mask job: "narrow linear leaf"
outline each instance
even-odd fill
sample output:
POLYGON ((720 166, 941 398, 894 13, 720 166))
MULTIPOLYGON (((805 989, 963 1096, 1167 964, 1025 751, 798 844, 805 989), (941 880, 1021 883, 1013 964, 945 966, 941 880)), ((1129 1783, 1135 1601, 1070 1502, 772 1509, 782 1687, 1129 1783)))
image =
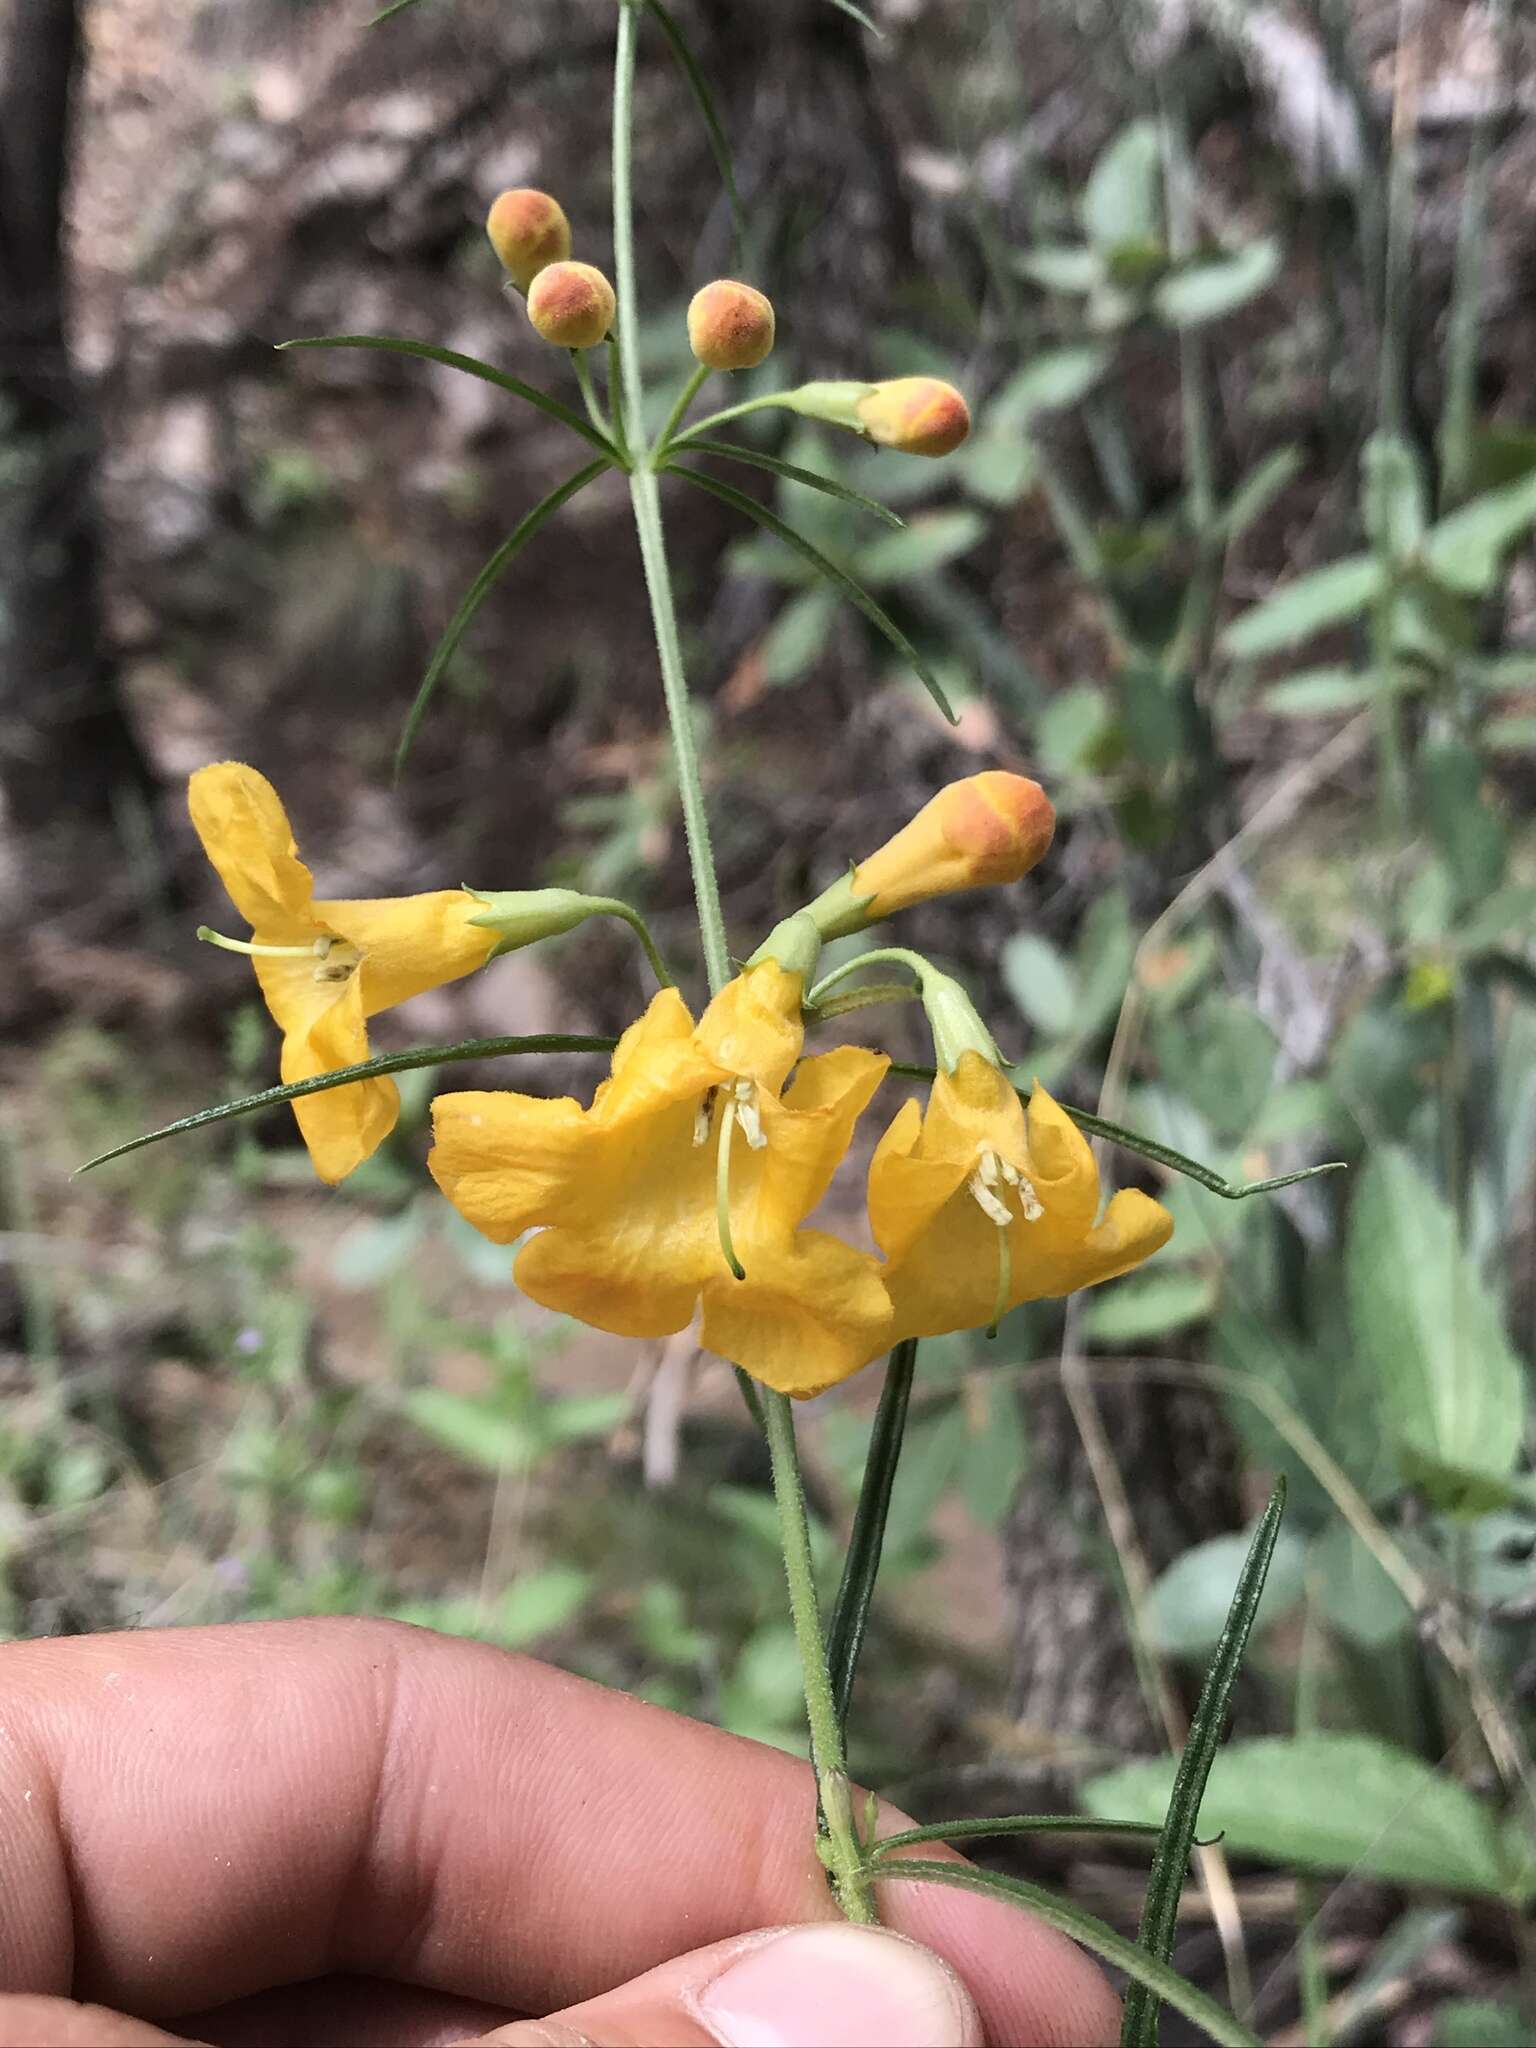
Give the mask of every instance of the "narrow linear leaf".
POLYGON ((373 16, 367 24, 369 28, 376 27, 407 10, 418 3, 418 0, 392 0, 392 3, 373 16))
POLYGON ((828 1661, 834 1701, 840 1726, 846 1727, 853 1686, 880 1563, 893 1488, 902 1447, 918 1349, 917 1339, 909 1339, 896 1346, 891 1354, 871 1436, 843 1573, 828 1630, 828 1661))
POLYGON ((732 151, 706 78, 680 26, 662 0, 648 0, 649 9, 666 38, 696 101, 729 203, 738 251, 745 254, 747 240, 746 222, 735 178, 732 151))
POLYGON ((565 504, 613 464, 605 458, 590 463, 559 486, 530 511, 482 567, 438 643, 407 716, 394 759, 395 781, 401 777, 411 748, 437 688, 470 624, 506 569, 524 547, 565 504))
POLYGON ((828 0, 830 4, 857 22, 869 33, 884 41, 884 33, 867 13, 852 0, 828 0))
MULTIPOLYGON (((1191 1180, 1221 1199, 1240 1201, 1347 1168, 1347 1161, 1327 1162, 1266 1179, 1237 1183, 1228 1181, 1214 1171, 1170 1147, 1063 1102, 1062 1108, 1086 1133, 1108 1139, 1115 1144, 1191 1180)), ((907 1078, 932 1081, 936 1075, 933 1067, 893 1061, 890 1073, 907 1078)), ((1016 1087, 1016 1092, 1027 1103, 1029 1090, 1016 1087)))
POLYGON ((1014 1904, 1094 1952, 1138 1983, 1153 1989, 1168 2004, 1205 2031, 1218 2048, 1259 2048, 1255 2037, 1230 2014, 1178 1974, 1094 1916, 1030 1882, 966 1864, 899 1858, 881 1864, 876 1874, 879 1883, 910 1882, 944 1885, 1014 1904))
POLYGON ((902 1831, 875 1842, 871 1852, 876 1860, 899 1849, 934 1842, 951 1842, 1035 1833, 1114 1834, 1154 1838, 1161 1835, 1161 1827, 1146 1823, 1119 1823, 1075 1815, 1020 1815, 941 1822, 902 1831))
MULTIPOLYGON (((1162 1834, 1150 1871, 1138 1938, 1142 1949, 1164 1964, 1171 1958, 1180 1899, 1194 1842, 1201 1801, 1220 1744, 1239 1668, 1255 1620, 1284 1513, 1287 1482, 1280 1476, 1252 1542, 1200 1698, 1178 1766, 1162 1834)), ((1140 1981, 1129 1988, 1123 2009, 1122 2048, 1157 2048, 1160 1997, 1152 1987, 1140 1981)))
POLYGON ((84 1163, 76 1172, 81 1174, 167 1138, 220 1122, 257 1113, 295 1099, 379 1076, 486 1058, 539 1053, 608 1053, 616 1047, 617 1039, 558 1034, 484 1038, 440 1047, 408 1050, 381 1056, 295 1083, 276 1086, 239 1100, 204 1109, 111 1149, 84 1163))
POLYGON ((766 507, 731 486, 703 472, 684 466, 676 466, 673 471, 761 526, 799 554, 840 591, 892 645, 922 681, 944 716, 953 724, 959 722, 940 684, 907 636, 872 595, 813 544, 766 507))
POLYGON ((455 351, 407 338, 365 335, 337 335, 298 338, 277 344, 279 350, 311 348, 358 348, 405 355, 459 370, 508 391, 570 428, 617 466, 620 460, 617 449, 598 429, 560 401, 517 378, 479 360, 455 351))
POLYGON ((688 452, 735 460, 772 473, 786 481, 816 490, 836 499, 852 504, 880 519, 891 528, 902 529, 907 524, 899 515, 872 498, 838 481, 766 453, 727 442, 707 440, 690 440, 688 452))

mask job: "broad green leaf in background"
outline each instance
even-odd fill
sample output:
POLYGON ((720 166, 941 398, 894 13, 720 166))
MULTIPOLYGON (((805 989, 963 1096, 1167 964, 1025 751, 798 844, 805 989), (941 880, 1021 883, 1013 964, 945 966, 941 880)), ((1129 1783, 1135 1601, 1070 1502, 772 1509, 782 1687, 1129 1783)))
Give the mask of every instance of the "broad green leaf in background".
MULTIPOLYGON (((1199 1544, 1182 1554, 1155 1582, 1143 1617, 1157 1647, 1170 1656, 1207 1658, 1220 1639, 1251 1542, 1250 1534, 1232 1533, 1199 1544)), ((1303 1590, 1306 1556, 1304 1540, 1291 1530, 1282 1528, 1276 1541, 1255 1622, 1256 1629, 1278 1622, 1295 1606, 1303 1590)))
POLYGON ((879 589, 911 578, 931 574, 973 549, 986 534, 986 520, 979 514, 965 508, 920 515, 901 531, 877 535, 861 548, 856 561, 860 578, 879 589))
POLYGON ((1426 825, 1455 887, 1459 906, 1475 907, 1490 898, 1504 878, 1509 836, 1502 819, 1484 795, 1485 766, 1477 749, 1461 738, 1448 737, 1426 743, 1420 751, 1417 767, 1426 825))
POLYGON ((836 616, 838 601, 834 593, 823 586, 798 593, 783 607, 761 644, 760 652, 765 678, 774 685, 794 681, 808 669, 824 650, 836 616))
POLYGON ((1457 1999, 1442 2005, 1435 2018, 1432 2048, 1530 2048, 1531 2030, 1516 2006, 1483 1999, 1457 1999))
POLYGON ((1335 715, 1357 711, 1372 701, 1376 686, 1373 676, 1343 667, 1321 667, 1297 673, 1263 689, 1262 707, 1271 714, 1288 717, 1313 717, 1335 715))
POLYGON ((1361 456, 1363 522, 1377 555, 1398 566, 1408 561, 1423 541, 1427 516, 1425 483, 1416 452, 1403 436, 1383 430, 1369 436, 1361 456))
POLYGON ((497 1603, 495 1623, 497 1640, 507 1647, 523 1647, 562 1628, 575 1619, 589 1599, 596 1582, 592 1572, 569 1566, 552 1566, 517 1579, 497 1603))
POLYGON ((1261 517, 1302 468, 1304 459, 1301 449, 1287 444, 1261 459, 1238 485, 1227 505, 1220 522, 1229 544, 1234 543, 1261 517))
POLYGON ((1039 414, 1068 408, 1080 402, 1102 378, 1111 363, 1111 351, 1099 344, 1078 344, 1045 351, 1033 357, 1002 386, 987 409, 986 422, 1000 421, 1011 427, 1020 426, 1039 414))
MULTIPOLYGON (((1368 1736, 1320 1732, 1294 1738, 1275 1737, 1229 1743, 1214 1763, 1199 1817, 1202 1834, 1221 1834, 1228 1850, 1325 1871, 1354 1873, 1409 1885, 1505 1897, 1510 1882, 1494 1813, 1454 1779, 1411 1754, 1368 1736)), ((1084 1785, 1083 1804, 1088 1813, 1110 1819, 1157 1821, 1165 1809, 1174 1778, 1174 1759, 1161 1758, 1123 1766, 1084 1785)))
POLYGON ((1243 614, 1221 637, 1224 650, 1232 659, 1252 659, 1265 656, 1360 614, 1379 596, 1387 581, 1385 567, 1373 554, 1344 558, 1289 583, 1243 614))
MULTIPOLYGON (((1082 1329, 1089 1342, 1105 1349, 1122 1349, 1143 1345, 1204 1320, 1216 1304, 1216 1283, 1212 1274, 1188 1268, 1165 1267, 1124 1279, 1113 1288, 1093 1292, 1082 1313, 1082 1329)), ((1229 1583, 1225 1596, 1229 1600, 1232 1588, 1229 1583)))
POLYGON ((1162 146, 1157 124, 1148 118, 1129 123, 1096 160, 1084 190, 1080 213, 1094 248, 1112 251, 1127 244, 1150 244, 1162 242, 1162 146))
POLYGON ((1084 245, 1038 245, 1018 257, 1016 266, 1020 273, 1047 290, 1070 296, 1087 296, 1104 281, 1104 266, 1097 251, 1084 245))
POLYGON ((1401 1592, 1347 1524, 1337 1518, 1312 1544, 1307 1565, 1319 1592, 1322 1611, 1331 1627, 1364 1649, 1375 1649, 1404 1636, 1412 1625, 1412 1612, 1401 1592))
POLYGON ((1070 964, 1050 941, 1033 932, 1019 932, 1003 948, 1000 965, 1005 987, 1021 1011, 1040 1031, 1051 1037, 1065 1036, 1073 1029, 1078 1003, 1078 986, 1070 964))
POLYGON ((1424 540, 1423 559, 1431 573, 1454 589, 1474 596, 1490 591, 1499 579, 1504 555, 1514 542, 1536 525, 1536 470, 1516 483, 1481 496, 1438 523, 1424 540))
POLYGON ((541 1448, 537 1427, 528 1419, 498 1413, 492 1397, 476 1399, 439 1388, 424 1387, 408 1390, 400 1407, 411 1422, 465 1462, 495 1471, 534 1458, 541 1448))
POLYGON ((1194 326, 1224 317, 1265 291, 1279 273, 1282 253, 1278 241, 1266 236, 1229 255, 1190 263, 1160 280, 1153 290, 1153 307, 1164 321, 1178 327, 1194 326))
POLYGON ((1494 1505, 1519 1456, 1524 1422, 1524 1372, 1505 1335, 1500 1304, 1462 1245, 1455 1216, 1409 1155, 1398 1148, 1380 1148, 1369 1158, 1356 1191, 1347 1245, 1346 1272, 1351 1324, 1361 1369, 1372 1375, 1380 1392, 1383 1421, 1397 1443, 1403 1478, 1424 1483, 1442 1506, 1494 1505))

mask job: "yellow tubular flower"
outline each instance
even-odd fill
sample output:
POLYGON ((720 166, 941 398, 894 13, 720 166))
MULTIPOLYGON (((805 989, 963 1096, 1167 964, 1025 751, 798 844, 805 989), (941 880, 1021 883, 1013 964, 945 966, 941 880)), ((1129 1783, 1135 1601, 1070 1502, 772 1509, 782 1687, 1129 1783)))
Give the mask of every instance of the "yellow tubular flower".
MULTIPOLYGON (((268 1007, 283 1033, 281 1076, 286 1084, 368 1059, 367 1018, 483 966, 498 943, 498 933, 471 925, 484 906, 465 890, 447 890, 397 899, 316 901, 310 869, 299 859, 286 813, 271 783, 249 766, 229 761, 198 770, 189 781, 189 809, 202 844, 240 913, 252 927, 252 945, 276 950, 253 953, 253 967, 268 1007)), ((398 1120, 399 1092, 388 1078, 377 1078, 296 1100, 292 1105, 317 1174, 328 1183, 339 1182, 374 1152, 398 1120)))
POLYGON ((890 1314, 877 1263, 825 1233, 800 1227, 824 1194, 889 1060, 848 1047, 804 1061, 785 1093, 803 1041, 801 979, 769 959, 743 973, 713 1001, 696 1027, 676 989, 663 989, 622 1039, 590 1108, 511 1093, 459 1093, 436 1098, 430 1171, 453 1204, 492 1241, 507 1244, 535 1229, 515 1260, 514 1279, 534 1301, 615 1334, 655 1339, 685 1328, 701 1303, 703 1344, 779 1391, 807 1397, 855 1371, 873 1355, 890 1314))
POLYGON ((889 1261, 885 1274, 895 1320, 884 1342, 988 1326, 1022 1302, 1066 1294, 1127 1272, 1160 1248, 1172 1236, 1173 1220, 1163 1206, 1135 1189, 1116 1193, 1099 1221, 1099 1175, 1086 1138, 1041 1086, 1034 1086, 1027 1118, 1017 1093, 999 1069, 973 1049, 963 1052, 952 1075, 940 1073, 924 1113, 913 1100, 905 1104, 877 1147, 869 1176, 869 1207, 874 1236, 889 1261))

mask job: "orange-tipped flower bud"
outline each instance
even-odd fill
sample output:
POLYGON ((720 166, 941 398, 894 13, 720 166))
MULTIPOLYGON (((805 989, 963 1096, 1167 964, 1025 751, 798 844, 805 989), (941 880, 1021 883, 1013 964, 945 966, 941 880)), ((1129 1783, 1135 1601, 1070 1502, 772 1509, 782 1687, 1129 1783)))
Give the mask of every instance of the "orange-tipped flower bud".
POLYGON ((529 187, 504 190, 492 204, 486 222, 486 233, 499 259, 515 285, 526 291, 537 275, 551 264, 565 261, 571 254, 572 234, 567 216, 557 201, 544 192, 529 187))
POLYGON ((848 935, 914 904, 948 893, 1017 881, 1048 851, 1055 829, 1055 811, 1042 789, 1031 779, 1004 771, 986 771, 946 786, 904 828, 809 907, 824 940, 848 935))
POLYGON ((732 280, 718 280, 702 288, 693 298, 688 313, 688 330, 691 349, 699 362, 713 371, 733 371, 754 368, 764 361, 773 349, 776 332, 775 312, 768 298, 752 286, 732 280))
POLYGON ((535 328, 546 341, 570 349, 586 349, 601 343, 610 331, 617 311, 614 289, 600 270, 582 262, 560 261, 540 271, 528 291, 528 313, 535 328))
POLYGON ((970 413, 963 395, 951 385, 935 378, 916 376, 880 382, 855 408, 864 430, 874 442, 907 453, 935 457, 949 455, 965 441, 970 431, 970 413))

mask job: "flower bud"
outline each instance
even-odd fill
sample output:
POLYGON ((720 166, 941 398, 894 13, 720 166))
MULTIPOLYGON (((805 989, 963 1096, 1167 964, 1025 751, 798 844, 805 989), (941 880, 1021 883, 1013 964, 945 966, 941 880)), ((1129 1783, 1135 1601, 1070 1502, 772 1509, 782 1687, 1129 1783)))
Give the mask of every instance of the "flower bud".
POLYGON ((825 939, 850 934, 911 905, 945 894, 1015 881, 1029 871, 1049 848, 1055 829, 1054 808, 1036 781, 1005 771, 986 771, 946 786, 881 848, 830 889, 810 908, 825 939))
POLYGON ((949 455, 965 441, 970 431, 970 415, 965 399, 952 385, 934 378, 915 376, 880 382, 856 407, 861 426, 872 441, 905 453, 936 457, 949 455))
POLYGON ((547 342, 570 349, 586 349, 600 344, 610 332, 617 308, 613 287, 599 269, 581 262, 559 261, 539 271, 528 291, 528 312, 534 327, 547 342))
POLYGON ((516 187, 502 192, 491 206, 486 223, 486 233, 498 257, 514 284, 525 292, 542 270, 571 256, 572 236, 568 218, 556 200, 540 190, 516 187))
POLYGON ((773 349, 776 330, 775 312, 767 296, 749 285, 731 280, 718 280, 702 288, 693 298, 688 313, 689 342, 696 359, 709 370, 732 371, 754 368, 763 362, 773 349))

